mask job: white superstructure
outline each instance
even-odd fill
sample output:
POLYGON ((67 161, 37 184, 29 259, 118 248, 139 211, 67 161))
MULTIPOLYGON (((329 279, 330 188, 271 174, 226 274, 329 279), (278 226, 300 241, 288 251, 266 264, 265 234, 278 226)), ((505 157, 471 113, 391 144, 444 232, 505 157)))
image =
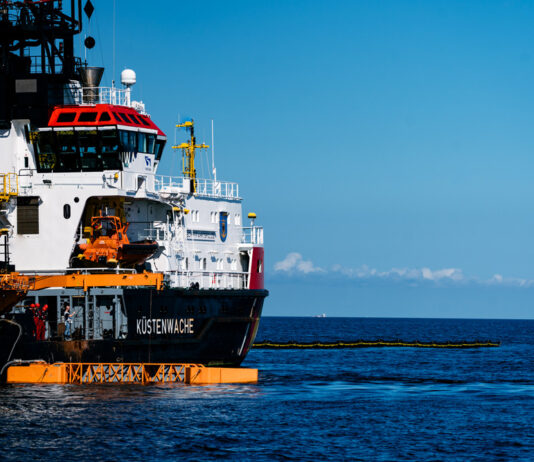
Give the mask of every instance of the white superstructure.
MULTIPOLYGON (((127 234, 130 241, 156 241, 158 248, 154 255, 148 259, 142 269, 163 272, 170 287, 188 287, 196 283, 202 288, 249 288, 253 248, 263 246, 263 231, 261 227, 248 226, 248 217, 243 213, 238 184, 200 178, 190 172, 182 177, 156 175, 166 138, 145 113, 143 104, 130 100, 130 87, 136 77, 132 70, 122 76, 129 81, 126 90, 102 89, 95 86, 84 88, 74 81, 64 89, 72 95, 73 106, 55 107, 47 127, 32 127, 29 120, 13 120, 10 128, 0 130, 0 163, 2 203, 0 227, 9 229, 9 260, 19 272, 64 272, 75 266, 78 246, 87 242, 91 216, 119 216, 124 223, 129 223, 127 234)), ((254 270, 259 273, 264 272, 261 259, 254 270)), ((189 145, 193 145, 193 160, 195 143, 193 135, 189 145)), ((192 127, 192 122, 186 122, 185 127, 192 127)), ((177 148, 186 149, 186 142, 177 148)))

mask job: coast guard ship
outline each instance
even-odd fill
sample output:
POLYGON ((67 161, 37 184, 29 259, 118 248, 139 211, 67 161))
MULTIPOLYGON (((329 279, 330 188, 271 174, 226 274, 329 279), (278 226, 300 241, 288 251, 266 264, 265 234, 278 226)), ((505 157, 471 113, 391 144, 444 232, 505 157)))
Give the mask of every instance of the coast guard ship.
MULTIPOLYGON (((90 17, 93 8, 89 0, 82 9, 81 0, 61 1, 0 1, 0 259, 4 279, 0 297, 3 301, 0 324, 0 366, 10 359, 85 362, 183 362, 230 365, 240 365, 254 341, 265 297, 264 280, 263 229, 255 225, 253 212, 244 217, 238 184, 196 177, 195 151, 209 147, 196 141, 192 119, 177 125, 188 138, 173 148, 183 153, 183 177, 170 177, 156 174, 168 139, 146 111, 145 105, 132 99, 135 72, 126 69, 121 75, 122 88, 99 87, 104 69, 91 67, 74 56, 73 38, 82 31, 82 12, 90 17), (64 311, 68 304, 71 315, 65 318, 64 311)), ((85 46, 91 49, 95 41, 87 36, 85 46)))

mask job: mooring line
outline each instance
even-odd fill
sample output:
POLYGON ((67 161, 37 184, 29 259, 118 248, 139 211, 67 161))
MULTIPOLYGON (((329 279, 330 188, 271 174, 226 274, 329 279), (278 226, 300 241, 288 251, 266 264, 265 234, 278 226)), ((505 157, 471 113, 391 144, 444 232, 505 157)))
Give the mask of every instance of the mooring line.
POLYGON ((451 341, 437 342, 405 341, 399 340, 388 341, 380 340, 364 340, 346 341, 324 342, 297 342, 293 341, 285 342, 275 342, 268 340, 264 341, 253 343, 253 348, 262 349, 330 349, 380 347, 400 347, 423 348, 470 348, 499 347, 501 342, 489 341, 481 341, 479 340, 471 341, 449 342, 451 341))

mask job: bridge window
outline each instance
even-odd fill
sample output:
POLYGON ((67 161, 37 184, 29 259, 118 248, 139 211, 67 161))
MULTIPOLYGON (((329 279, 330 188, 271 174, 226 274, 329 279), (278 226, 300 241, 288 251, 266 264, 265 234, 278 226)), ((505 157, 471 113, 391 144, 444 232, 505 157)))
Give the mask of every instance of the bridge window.
POLYGON ((117 170, 121 169, 119 137, 116 130, 89 130, 81 131, 65 130, 56 132, 48 131, 39 132, 34 143, 37 155, 37 171, 42 172, 63 172, 88 171, 117 170))
POLYGON ((64 123, 73 122, 75 119, 76 113, 74 112, 62 112, 64 113, 60 113, 57 119, 57 122, 60 123, 64 123))
POLYGON ((140 122, 138 118, 133 114, 129 114, 130 119, 132 119, 133 120, 135 124, 140 124, 140 122))
POLYGON ((107 112, 103 112, 100 114, 99 121, 110 121, 111 119, 111 117, 109 113, 107 112))
POLYGON ((113 112, 114 115, 116 119, 120 122, 124 122, 124 121, 121 114, 116 112, 113 112))
POLYGON ((155 144, 155 136, 151 134, 141 133, 143 132, 138 132, 138 136, 137 141, 138 141, 137 148, 138 152, 145 153, 154 154, 155 144))
POLYGON ((97 112, 83 112, 81 113, 80 114, 78 120, 80 122, 96 122, 97 112))
POLYGON ((56 161, 55 136, 54 132, 50 131, 46 131, 44 132, 39 132, 37 140, 38 140, 35 144, 38 170, 43 171, 51 171, 54 169, 56 161))
POLYGON ((63 132, 56 132, 58 157, 57 162, 54 168, 55 171, 77 171, 81 170, 81 166, 80 161, 77 143, 77 137, 75 131, 65 131, 63 132))
POLYGON ((156 140, 155 135, 148 134, 146 135, 147 139, 147 153, 154 154, 155 150, 155 142, 156 140))
POLYGON ((147 143, 146 134, 144 133, 138 132, 138 151, 142 153, 147 153, 147 143))
POLYGON ((137 133, 132 131, 121 130, 120 132, 121 150, 127 152, 137 152, 137 133))
POLYGON ((103 168, 105 170, 121 170, 121 163, 120 159, 118 155, 119 149, 119 140, 118 135, 116 130, 105 130, 99 132, 100 136, 103 168))
POLYGON ((160 140, 159 138, 156 142, 156 148, 155 152, 156 156, 156 160, 159 161, 161 158, 165 144, 166 143, 165 140, 160 140))
POLYGON ((148 126, 150 126, 150 124, 149 124, 144 116, 138 116, 138 117, 143 125, 148 126))
POLYGON ((98 135, 96 130, 92 131, 82 131, 78 132, 78 136, 79 148, 81 167, 83 171, 102 171, 102 166, 101 155, 99 151, 98 135))

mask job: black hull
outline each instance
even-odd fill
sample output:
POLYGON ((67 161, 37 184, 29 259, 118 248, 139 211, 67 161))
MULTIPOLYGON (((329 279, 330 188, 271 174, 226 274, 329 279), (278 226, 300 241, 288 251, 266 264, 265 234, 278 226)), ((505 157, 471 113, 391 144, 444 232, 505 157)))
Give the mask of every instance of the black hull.
MULTIPOLYGON (((104 338, 100 339, 82 338, 70 340, 58 337, 37 342, 33 335, 33 320, 27 315, 20 314, 11 317, 23 327, 23 333, 10 359, 36 360, 40 359, 50 362, 92 362, 193 363, 209 365, 237 366, 243 361, 253 342, 259 323, 264 299, 269 293, 265 290, 202 290, 166 289, 160 292, 150 289, 124 289, 123 296, 128 327, 128 334, 121 334, 126 338, 104 338)), ((0 323, 0 343, 1 365, 5 363, 18 334, 18 327, 5 323, 0 323)))

